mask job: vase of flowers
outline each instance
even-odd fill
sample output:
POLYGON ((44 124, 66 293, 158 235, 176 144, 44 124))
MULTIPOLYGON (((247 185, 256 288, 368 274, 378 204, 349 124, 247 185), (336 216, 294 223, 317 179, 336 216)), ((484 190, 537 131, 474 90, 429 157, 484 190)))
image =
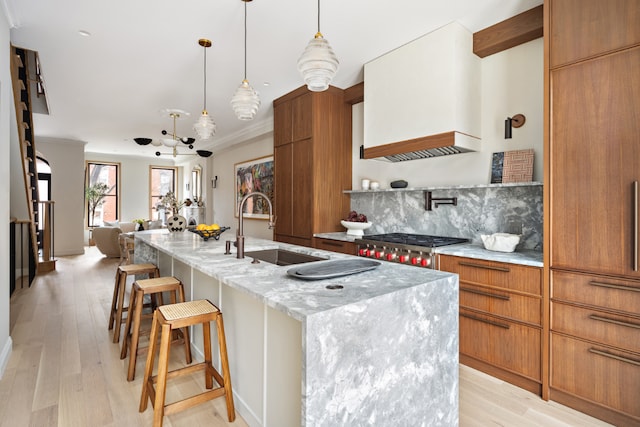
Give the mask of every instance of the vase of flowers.
POLYGON ((160 200, 160 201, 156 207, 157 210, 164 209, 164 210, 177 215, 184 204, 184 201, 179 201, 176 197, 174 193, 170 191, 165 194, 160 200))
POLYGON ((165 222, 169 231, 172 232, 183 232, 186 228, 186 218, 179 214, 180 210, 184 206, 184 201, 179 201, 173 192, 168 192, 161 198, 159 203, 156 206, 156 210, 164 210, 165 214, 165 222))

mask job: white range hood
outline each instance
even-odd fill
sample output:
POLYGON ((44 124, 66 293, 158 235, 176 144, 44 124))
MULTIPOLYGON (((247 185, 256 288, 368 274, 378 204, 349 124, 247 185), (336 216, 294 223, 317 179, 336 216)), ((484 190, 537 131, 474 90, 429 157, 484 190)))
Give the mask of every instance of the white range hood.
POLYGON ((460 24, 453 22, 365 64, 364 73, 364 157, 400 161, 427 158, 479 150, 481 130, 480 103, 481 91, 480 58, 473 54, 473 35, 460 24))

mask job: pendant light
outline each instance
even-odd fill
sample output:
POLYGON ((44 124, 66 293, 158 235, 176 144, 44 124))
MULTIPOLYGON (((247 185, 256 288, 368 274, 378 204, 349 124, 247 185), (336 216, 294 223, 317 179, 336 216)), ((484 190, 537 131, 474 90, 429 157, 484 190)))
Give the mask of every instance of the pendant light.
POLYGON ((206 140, 215 134, 216 126, 212 118, 208 113, 206 107, 206 52, 207 48, 211 47, 212 43, 209 39, 199 39, 198 44, 204 48, 204 105, 202 113, 198 120, 194 125, 193 128, 200 140, 206 140))
POLYGON ((252 120, 255 116, 261 104, 258 93, 252 88, 247 79, 247 10, 247 3, 253 0, 240 0, 244 2, 244 77, 231 100, 230 103, 238 119, 243 120, 252 120))
POLYGON ((337 72, 338 68, 339 62, 328 41, 325 39, 320 31, 320 0, 318 0, 318 30, 314 37, 308 44, 305 50, 298 60, 297 67, 303 78, 309 90, 318 92, 326 90, 337 72))

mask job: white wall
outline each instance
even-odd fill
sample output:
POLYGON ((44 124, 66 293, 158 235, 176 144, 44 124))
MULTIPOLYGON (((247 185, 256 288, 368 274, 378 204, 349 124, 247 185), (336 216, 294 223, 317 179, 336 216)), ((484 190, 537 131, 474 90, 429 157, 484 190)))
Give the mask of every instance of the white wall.
MULTIPOLYGON (((222 235, 222 239, 234 240, 239 218, 235 217, 235 175, 234 164, 262 157, 273 155, 273 132, 270 132, 214 154, 211 177, 218 175, 217 188, 211 190, 213 197, 213 214, 212 221, 222 226, 228 226, 232 228, 222 235)), ((244 219, 244 235, 266 239, 273 239, 273 230, 268 229, 267 220, 244 219)), ((209 180, 209 187, 212 187, 209 180)))
POLYGON ((482 84, 482 148, 480 152, 454 155, 429 159, 393 163, 377 160, 359 160, 359 148, 363 143, 363 103, 353 106, 353 189, 359 189, 361 179, 366 178, 379 181, 382 188, 388 188, 391 181, 405 179, 411 187, 472 184, 489 184, 492 153, 496 152, 533 148, 535 153, 533 181, 543 181, 543 42, 540 38, 533 41, 487 57, 481 60, 482 84), (513 130, 513 139, 504 140, 504 119, 519 113, 526 115, 526 122, 524 126, 513 130))
MULTIPOLYGON (((0 199, 10 201, 10 146, 12 142, 10 129, 11 123, 16 123, 10 121, 11 117, 10 111, 14 109, 10 71, 10 39, 9 26, 3 11, 0 11, 0 199)), ((0 207, 0 221, 3 225, 0 229, 0 271, 4 272, 0 281, 0 379, 3 375, 12 349, 12 343, 9 329, 10 295, 9 273, 9 229, 10 207, 9 203, 2 203, 0 207)))
POLYGON ((52 180, 51 198, 55 201, 54 208, 54 256, 84 254, 84 236, 83 229, 84 207, 84 142, 73 140, 66 140, 42 137, 38 137, 35 142, 38 153, 47 160, 51 168, 52 180))

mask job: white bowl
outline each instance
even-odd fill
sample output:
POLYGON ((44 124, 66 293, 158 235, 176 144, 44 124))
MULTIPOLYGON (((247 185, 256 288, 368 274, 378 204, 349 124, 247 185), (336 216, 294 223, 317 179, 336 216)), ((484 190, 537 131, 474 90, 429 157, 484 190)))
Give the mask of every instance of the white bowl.
POLYGON ((492 251, 505 252, 514 252, 515 249, 520 240, 520 236, 519 235, 504 233, 495 233, 491 235, 482 235, 480 236, 483 242, 485 248, 492 251))
POLYGON ((370 222, 354 222, 341 220, 341 224, 347 229, 347 235, 359 236, 359 237, 363 236, 363 230, 368 229, 373 224, 370 222))

